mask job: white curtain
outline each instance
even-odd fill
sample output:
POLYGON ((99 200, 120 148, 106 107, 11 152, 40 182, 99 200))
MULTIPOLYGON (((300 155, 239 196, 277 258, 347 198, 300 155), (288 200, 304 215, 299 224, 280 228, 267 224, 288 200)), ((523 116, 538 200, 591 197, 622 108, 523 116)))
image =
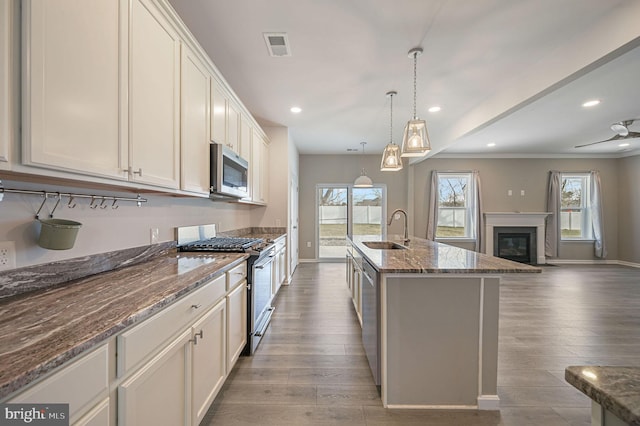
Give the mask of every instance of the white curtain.
POLYGON ((595 242, 594 246, 595 250, 595 256, 599 258, 606 258, 607 253, 604 236, 602 199, 601 182, 600 173, 597 171, 590 171, 590 199, 591 205, 590 205, 592 221, 593 235, 595 242))
POLYGON ((438 205, 438 184, 437 171, 433 170, 431 173, 431 181, 429 199, 429 208, 428 213, 427 226, 426 239, 434 241, 437 227, 438 205))
POLYGON ((545 256, 550 257, 558 257, 559 236, 560 212, 560 185, 561 173, 558 171, 550 171, 549 176, 546 211, 552 213, 546 217, 545 238, 545 256))
POLYGON ((484 220, 482 204, 481 189, 480 177, 478 171, 472 171, 474 185, 475 195, 475 203, 473 212, 476 218, 475 223, 476 228, 475 231, 476 242, 475 246, 476 252, 482 252, 482 246, 484 243, 484 220))

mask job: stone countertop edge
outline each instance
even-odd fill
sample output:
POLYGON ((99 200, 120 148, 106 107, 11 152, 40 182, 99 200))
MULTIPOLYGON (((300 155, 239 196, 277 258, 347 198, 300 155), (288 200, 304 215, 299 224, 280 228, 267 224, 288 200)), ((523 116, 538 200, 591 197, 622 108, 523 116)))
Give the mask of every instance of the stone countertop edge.
MULTIPOLYGON (((76 339, 66 344, 55 343, 63 347, 61 350, 39 356, 38 350, 47 342, 45 337, 32 345, 13 350, 8 353, 0 351, 0 360, 5 360, 0 363, 0 400, 4 399, 25 386, 41 378, 55 368, 92 349, 129 327, 146 319, 212 279, 219 276, 248 258, 244 253, 225 254, 224 261, 211 261, 187 267, 185 271, 176 273, 175 281, 184 281, 188 280, 188 284, 179 284, 174 288, 169 289, 163 288, 160 295, 148 294, 146 303, 139 300, 134 311, 127 311, 126 317, 103 325, 102 329, 94 334, 86 333, 77 337, 73 330, 65 330, 64 336, 71 336, 76 339), (19 371, 11 371, 11 356, 18 359, 19 371), (29 358, 28 362, 20 362, 19 358, 29 358), (192 280, 193 275, 199 277, 192 280), (5 364, 6 358, 10 361, 5 364), (179 275, 184 275, 178 280, 179 275)), ((72 281, 55 288, 53 297, 58 297, 71 294, 70 298, 79 293, 79 286, 90 286, 98 280, 113 285, 110 281, 111 276, 120 277, 124 272, 141 273, 147 268, 155 269, 159 262, 176 263, 184 256, 187 261, 194 260, 198 264, 200 257, 197 253, 172 253, 163 258, 158 258, 129 267, 103 273, 72 281)), ((0 302, 0 310, 11 312, 14 305, 29 304, 29 298, 38 295, 46 298, 50 290, 44 290, 0 302)), ((120 286, 125 292, 132 283, 118 277, 120 286)), ((157 282, 166 282, 172 278, 165 275, 157 278, 157 282)), ((107 307, 114 303, 110 300, 102 307, 107 307)), ((89 318, 80 322, 83 324, 91 322, 89 318)), ((5 326, 14 324, 11 322, 5 322, 5 326)), ((144 287, 153 287, 153 282, 144 287)), ((99 305, 99 300, 94 302, 99 305)), ((17 317, 16 322, 21 320, 17 317)), ((43 333, 48 334, 46 329, 43 333)))
POLYGON ((640 367, 606 366, 570 366, 565 369, 565 380, 607 410, 611 412, 628 424, 636 426, 640 425, 640 367))
POLYGON ((379 236, 356 236, 348 239, 362 256, 367 259, 378 272, 385 273, 419 273, 474 274, 541 273, 541 268, 536 267, 445 244, 411 236, 409 243, 404 243, 402 237, 395 235, 388 236, 384 241, 389 241, 408 247, 404 249, 372 249, 365 246, 362 242, 369 241, 379 241, 383 239, 379 236))

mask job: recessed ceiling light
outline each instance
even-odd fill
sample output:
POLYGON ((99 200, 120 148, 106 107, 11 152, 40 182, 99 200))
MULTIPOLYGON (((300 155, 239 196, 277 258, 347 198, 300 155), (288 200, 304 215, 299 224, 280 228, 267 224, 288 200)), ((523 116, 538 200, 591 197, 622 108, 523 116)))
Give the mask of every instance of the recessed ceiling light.
POLYGON ((596 99, 592 100, 590 100, 583 103, 582 106, 585 107, 592 107, 597 105, 600 104, 601 101, 596 99))
POLYGON ((433 106, 428 109, 428 111, 431 113, 435 113, 441 111, 441 107, 439 106, 433 106))
POLYGON ((630 145, 629 143, 623 143, 619 144, 619 147, 626 147, 630 145))
POLYGON ((487 146, 490 147, 495 147, 496 145, 496 143, 488 143, 487 146))
POLYGON ((290 110, 292 113, 297 114, 301 112, 303 110, 299 107, 296 106, 292 107, 291 106, 290 110))

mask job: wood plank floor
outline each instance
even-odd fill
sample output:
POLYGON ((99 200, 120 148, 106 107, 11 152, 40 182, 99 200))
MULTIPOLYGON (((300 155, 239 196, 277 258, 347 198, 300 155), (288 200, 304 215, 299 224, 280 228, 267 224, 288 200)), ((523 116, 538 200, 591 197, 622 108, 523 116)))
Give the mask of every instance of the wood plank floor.
POLYGON ((590 400, 564 381, 564 367, 575 364, 640 365, 640 270, 621 266, 544 266, 542 274, 510 274, 503 278, 501 289, 498 393, 501 407, 500 412, 403 410, 384 410, 373 382, 360 340, 360 329, 346 288, 344 264, 306 263, 299 266, 289 287, 283 286, 275 303, 276 310, 268 332, 254 357, 241 357, 201 425, 378 425, 573 426, 590 424, 590 400))

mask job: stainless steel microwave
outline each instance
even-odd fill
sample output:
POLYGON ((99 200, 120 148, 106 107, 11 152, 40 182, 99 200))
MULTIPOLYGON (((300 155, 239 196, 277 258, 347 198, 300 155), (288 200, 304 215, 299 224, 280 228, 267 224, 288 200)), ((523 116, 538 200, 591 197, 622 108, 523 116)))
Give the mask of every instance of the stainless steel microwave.
POLYGON ((242 198, 248 197, 248 161, 244 159, 230 149, 223 145, 214 143, 210 145, 210 186, 211 198, 227 197, 242 198))

